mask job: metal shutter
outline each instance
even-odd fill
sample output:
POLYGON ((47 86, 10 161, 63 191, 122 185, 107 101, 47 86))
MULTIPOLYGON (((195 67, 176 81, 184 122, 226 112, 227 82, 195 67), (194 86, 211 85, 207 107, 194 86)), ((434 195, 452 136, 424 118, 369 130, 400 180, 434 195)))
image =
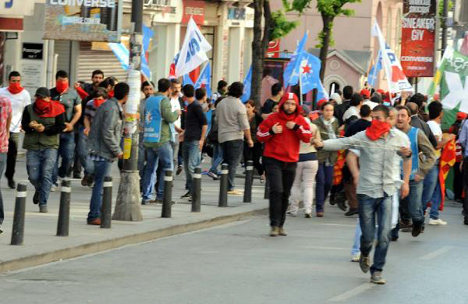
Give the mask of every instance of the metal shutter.
POLYGON ((66 41, 56 40, 54 44, 55 54, 58 54, 57 63, 57 71, 59 70, 63 70, 69 72, 67 73, 71 73, 70 56, 71 56, 70 51, 71 53, 71 41, 66 41))

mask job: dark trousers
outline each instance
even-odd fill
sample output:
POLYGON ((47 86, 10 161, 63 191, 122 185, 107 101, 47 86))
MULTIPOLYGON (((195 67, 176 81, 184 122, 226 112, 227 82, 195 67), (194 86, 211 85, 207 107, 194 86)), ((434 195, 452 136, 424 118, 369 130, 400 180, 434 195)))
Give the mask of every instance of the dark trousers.
POLYGON ((455 200, 460 200, 462 199, 463 187, 463 168, 459 165, 461 164, 460 162, 456 162, 453 168, 454 175, 453 184, 453 188, 454 192, 455 200))
POLYGON ((270 189, 269 212, 270 210, 270 227, 283 227, 286 217, 286 213, 289 203, 289 198, 295 177, 297 163, 286 163, 272 158, 264 157, 263 159, 263 163, 265 167, 270 189))
POLYGON ((12 179, 14 178, 17 155, 18 150, 19 138, 20 133, 10 133, 9 142, 8 152, 7 155, 6 168, 5 175, 7 179, 12 179))
POLYGON ((227 141, 222 143, 221 145, 223 152, 224 159, 223 162, 227 164, 229 169, 228 178, 228 190, 234 190, 235 186, 235 178, 237 167, 239 164, 242 155, 243 147, 243 140, 233 140, 227 141))
POLYGON ((248 143, 244 142, 244 152, 243 154, 245 163, 250 160, 253 161, 253 165, 254 167, 257 171, 259 175, 263 175, 264 171, 264 168, 260 161, 263 152, 263 148, 261 143, 255 143, 253 147, 251 149, 248 145, 248 143))
POLYGON ((465 196, 463 199, 463 209, 465 216, 465 222, 467 222, 468 220, 468 157, 466 157, 464 158, 463 167, 463 182, 464 186, 465 196))

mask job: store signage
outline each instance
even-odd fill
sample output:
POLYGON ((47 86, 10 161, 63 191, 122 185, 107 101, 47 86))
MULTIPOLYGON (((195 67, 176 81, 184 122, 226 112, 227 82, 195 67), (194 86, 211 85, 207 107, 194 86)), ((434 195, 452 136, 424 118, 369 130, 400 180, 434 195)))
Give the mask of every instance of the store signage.
POLYGON ((246 9, 244 8, 235 8, 233 7, 228 9, 228 19, 231 20, 245 20, 246 14, 246 9))
POLYGON ((269 42, 268 47, 266 54, 266 57, 271 58, 279 58, 280 50, 280 39, 279 39, 269 42))
POLYGON ((22 59, 42 60, 43 58, 43 44, 41 43, 23 43, 22 54, 22 59))
POLYGON ((203 1, 195 1, 190 0, 186 1, 183 1, 184 7, 182 21, 183 24, 188 24, 191 16, 197 25, 203 25, 204 21, 205 9, 205 2, 203 1))
POLYGON ((401 63, 404 74, 408 77, 429 77, 433 76, 434 68, 434 63, 436 24, 436 8, 437 10, 436 0, 404 0, 403 9, 402 33, 401 52, 401 63))

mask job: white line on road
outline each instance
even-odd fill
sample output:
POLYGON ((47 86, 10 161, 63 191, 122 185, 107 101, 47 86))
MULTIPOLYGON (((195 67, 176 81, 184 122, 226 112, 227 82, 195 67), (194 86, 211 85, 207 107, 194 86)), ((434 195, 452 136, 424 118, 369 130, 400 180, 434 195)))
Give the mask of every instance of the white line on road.
POLYGON ((425 255, 419 258, 422 260, 431 260, 449 251, 454 247, 451 246, 445 246, 435 251, 425 255))
POLYGON ((377 285, 369 283, 365 283, 357 287, 339 295, 328 300, 328 301, 333 302, 340 302, 345 301, 362 293, 376 286, 377 285))

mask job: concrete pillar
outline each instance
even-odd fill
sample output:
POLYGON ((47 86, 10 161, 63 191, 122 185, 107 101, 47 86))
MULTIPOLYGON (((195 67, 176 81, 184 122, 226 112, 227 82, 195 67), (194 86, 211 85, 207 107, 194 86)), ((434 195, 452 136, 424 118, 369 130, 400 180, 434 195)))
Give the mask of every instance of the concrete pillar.
POLYGON ((244 81, 241 78, 241 72, 243 75, 243 66, 242 55, 244 51, 243 43, 244 39, 244 27, 231 27, 229 30, 229 44, 228 63, 227 78, 229 83, 237 81, 244 81))

